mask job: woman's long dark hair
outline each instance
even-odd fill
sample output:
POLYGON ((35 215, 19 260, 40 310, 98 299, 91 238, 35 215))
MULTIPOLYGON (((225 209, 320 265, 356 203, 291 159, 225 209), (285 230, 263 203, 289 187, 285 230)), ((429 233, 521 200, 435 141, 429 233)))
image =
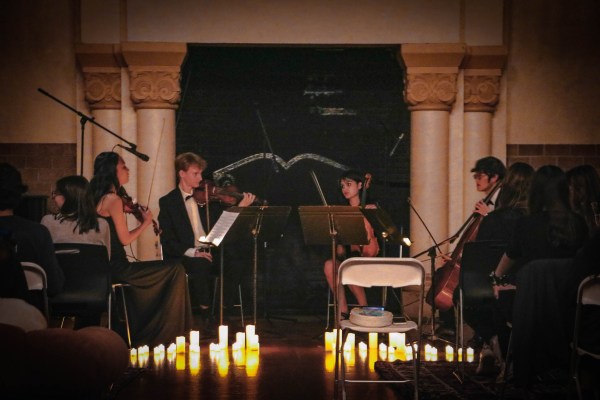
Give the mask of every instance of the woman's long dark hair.
POLYGON ((538 169, 533 175, 528 202, 529 212, 531 215, 541 213, 548 213, 549 219, 547 238, 552 245, 557 247, 563 245, 572 247, 578 239, 576 224, 569 202, 569 191, 565 172, 560 168, 553 165, 546 165, 538 169))
POLYGON ((497 202, 497 208, 512 208, 527 209, 527 198, 532 177, 534 173, 534 168, 529 164, 521 162, 516 162, 509 167, 503 180, 497 202))
POLYGON ((569 170, 566 174, 570 190, 570 203, 573 210, 585 218, 591 231, 595 228, 595 218, 592 206, 592 202, 600 202, 600 176, 594 167, 590 165, 580 165, 569 170))
POLYGON ((65 201, 59 211, 57 217, 60 221, 67 220, 76 222, 74 229, 79 229, 79 234, 86 233, 91 230, 99 231, 99 226, 94 202, 88 181, 85 177, 73 175, 61 178, 56 183, 56 191, 64 197, 65 201))
POLYGON ((120 156, 114 152, 101 152, 96 158, 94 162, 94 175, 90 183, 94 204, 98 204, 101 198, 108 193, 116 191, 118 194, 121 188, 117 175, 117 166, 120 156))

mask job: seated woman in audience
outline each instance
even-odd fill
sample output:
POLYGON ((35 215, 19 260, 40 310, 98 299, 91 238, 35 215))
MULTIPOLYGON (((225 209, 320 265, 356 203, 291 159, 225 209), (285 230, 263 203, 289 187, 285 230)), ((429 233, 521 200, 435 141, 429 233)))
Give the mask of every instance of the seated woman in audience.
MULTIPOLYGON (((527 213, 527 197, 534 170, 529 164, 518 162, 513 164, 507 169, 494 210, 485 215, 480 224, 476 238, 477 241, 496 241, 507 243, 512 235, 517 220, 527 213)), ((464 309, 464 319, 475 331, 481 338, 483 342, 477 373, 483 375, 491 375, 497 372, 502 365, 507 350, 510 331, 505 322, 511 320, 513 296, 505 296, 506 291, 501 291, 497 302, 491 305, 481 305, 464 309)))
POLYGON ((16 257, 19 262, 27 261, 35 263, 44 269, 47 277, 47 294, 52 296, 62 291, 64 283, 64 275, 58 264, 55 256, 53 243, 47 228, 37 223, 14 214, 14 210, 18 207, 22 194, 27 191, 27 187, 22 183, 21 175, 17 169, 8 163, 0 163, 0 227, 16 246, 16 257))
POLYGON ((58 209, 57 214, 50 214, 43 217, 40 223, 48 228, 54 243, 73 243, 96 244, 105 246, 110 257, 110 231, 107 222, 103 219, 98 219, 88 180, 81 176, 67 176, 58 180, 52 193, 52 197, 58 209))
MULTIPOLYGON (((50 214, 42 217, 41 224, 47 227, 54 243, 74 243, 100 245, 106 247, 107 253, 110 257, 110 233, 107 221, 98 219, 88 181, 84 176, 68 176, 58 180, 52 193, 52 197, 58 210, 58 214, 50 214)), ((74 328, 78 329, 88 326, 100 325, 101 314, 85 316, 80 316, 75 321, 74 328)))
POLYGON ((532 180, 528 200, 528 214, 517 221, 513 234, 506 251, 495 270, 490 276, 497 298, 502 288, 509 284, 516 285, 516 291, 506 291, 505 295, 514 296, 514 304, 512 316, 512 335, 515 385, 527 388, 533 381, 533 377, 554 368, 564 368, 566 343, 555 343, 551 353, 547 349, 548 337, 556 337, 558 342, 564 340, 560 330, 565 328, 558 321, 567 320, 566 311, 550 305, 549 296, 555 299, 560 285, 564 284, 565 278, 570 272, 570 260, 588 237, 588 228, 582 217, 571 210, 569 202, 569 191, 565 174, 559 167, 548 165, 537 169, 532 180), (523 267, 533 260, 548 260, 541 265, 545 268, 523 267), (563 258, 564 262, 556 261, 563 258))
POLYGON ((151 211, 139 208, 143 221, 131 231, 128 227, 124 210, 125 203, 122 197, 126 194, 123 187, 129 180, 129 171, 122 157, 114 152, 102 152, 96 158, 94 164, 94 176, 90 183, 98 215, 108 222, 111 239, 111 262, 113 282, 130 284, 126 296, 133 346, 146 345, 152 346, 173 342, 177 336, 184 335, 191 327, 192 318, 190 302, 186 279, 185 269, 178 260, 135 262, 129 262, 124 247, 136 240, 145 229, 152 225, 153 217, 151 211))
POLYGON ((600 224, 600 177, 596 169, 590 165, 580 165, 567 171, 567 179, 569 184, 570 194, 570 203, 573 210, 584 218, 589 227, 590 235, 600 224))

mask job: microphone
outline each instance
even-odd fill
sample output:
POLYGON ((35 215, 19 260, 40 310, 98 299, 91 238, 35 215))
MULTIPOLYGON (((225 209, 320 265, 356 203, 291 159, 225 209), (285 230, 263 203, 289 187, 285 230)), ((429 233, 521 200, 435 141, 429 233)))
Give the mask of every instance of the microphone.
POLYGON ((396 151, 398 146, 402 140, 404 136, 404 133, 402 133, 396 140, 396 141, 392 149, 389 154, 389 157, 392 157, 396 151))
POLYGON ((146 155, 137 151, 136 149, 136 145, 131 145, 131 147, 127 147, 120 144, 117 144, 117 146, 122 148, 132 154, 144 161, 146 162, 149 160, 149 156, 146 155))

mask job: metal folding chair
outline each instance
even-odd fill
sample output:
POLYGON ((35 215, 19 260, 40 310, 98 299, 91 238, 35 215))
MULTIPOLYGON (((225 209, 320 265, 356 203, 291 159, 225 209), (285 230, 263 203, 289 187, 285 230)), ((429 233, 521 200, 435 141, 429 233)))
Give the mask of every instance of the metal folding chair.
POLYGON ((339 300, 342 285, 356 285, 364 287, 389 287, 398 288, 410 286, 419 287, 419 309, 417 322, 411 321, 400 322, 381 327, 368 327, 355 324, 349 320, 341 319, 340 315, 336 316, 339 328, 336 343, 334 395, 337 399, 339 386, 341 382, 342 399, 346 399, 346 383, 397 383, 414 382, 414 399, 417 400, 419 395, 419 373, 422 330, 422 318, 424 293, 425 271, 421 262, 412 258, 377 258, 358 257, 347 259, 340 264, 337 283, 339 300), (345 361, 343 355, 343 344, 349 331, 362 332, 374 332, 388 334, 392 332, 406 332, 415 331, 417 335, 418 347, 419 351, 415 351, 413 346, 410 346, 413 356, 414 377, 410 380, 369 380, 347 379, 345 361))

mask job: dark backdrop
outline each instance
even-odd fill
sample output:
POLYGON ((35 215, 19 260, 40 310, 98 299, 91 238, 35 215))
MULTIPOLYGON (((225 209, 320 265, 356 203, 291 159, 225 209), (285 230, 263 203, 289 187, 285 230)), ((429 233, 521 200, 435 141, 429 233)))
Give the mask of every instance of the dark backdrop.
MULTIPOLYGON (((209 163, 205 178, 211 178, 211 174, 251 155, 273 152, 286 161, 297 155, 312 153, 347 167, 371 173, 373 178, 368 195, 389 213, 395 224, 408 232, 409 153, 410 145, 409 114, 403 101, 403 72, 396 58, 398 48, 330 48, 210 47, 191 45, 182 69, 182 99, 177 114, 177 153, 191 151, 202 155, 209 163), (402 132, 404 137, 390 157, 391 152, 402 132)), ((292 211, 282 239, 259 246, 259 312, 269 313, 305 312, 325 315, 327 289, 321 266, 330 252, 330 246, 304 246, 297 210, 297 205, 320 205, 321 201, 309 171, 314 169, 329 205, 341 201, 337 182, 342 171, 336 164, 319 162, 307 157, 286 169, 263 158, 230 171, 241 190, 254 192, 273 205, 291 205, 292 211)), ((251 255, 247 255, 248 264, 244 294, 250 299, 251 255)), ((386 255, 398 255, 397 246, 387 246, 386 255)))

